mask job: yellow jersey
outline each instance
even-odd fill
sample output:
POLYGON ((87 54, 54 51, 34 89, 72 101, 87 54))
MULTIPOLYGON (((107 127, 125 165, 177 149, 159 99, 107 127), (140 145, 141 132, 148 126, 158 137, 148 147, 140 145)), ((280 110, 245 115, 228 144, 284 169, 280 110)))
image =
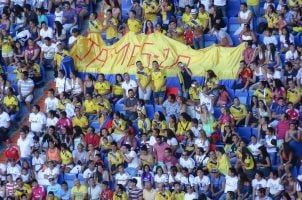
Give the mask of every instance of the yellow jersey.
POLYGON ((143 133, 146 133, 150 131, 151 129, 151 123, 149 119, 147 118, 143 119, 145 120, 139 119, 138 120, 138 128, 140 131, 141 129, 143 133))
POLYGON ((106 28, 106 39, 110 39, 117 38, 118 36, 118 30, 117 28, 118 24, 118 20, 116 18, 112 18, 109 20, 105 20, 103 24, 106 28))
POLYGON ((7 107, 9 109, 11 109, 15 107, 15 110, 18 111, 19 109, 18 104, 18 100, 16 96, 10 96, 10 97, 6 95, 4 98, 3 102, 6 108, 7 107))
POLYGON ((153 71, 151 74, 151 80, 153 81, 154 91, 155 92, 165 91, 166 89, 166 83, 165 85, 166 78, 166 74, 164 70, 161 70, 157 71, 153 71))
POLYGON ((184 13, 182 16, 182 20, 183 24, 187 24, 188 25, 191 21, 191 14, 184 13))
POLYGON ((82 128, 83 130, 87 128, 88 124, 88 120, 86 116, 82 115, 81 117, 76 117, 76 116, 72 118, 72 121, 73 127, 78 126, 82 128))
POLYGON ((247 2, 246 2, 248 6, 254 6, 259 5, 259 0, 247 0, 247 2))
POLYGON ((143 1, 143 5, 142 6, 144 10, 144 20, 146 21, 148 20, 153 21, 157 21, 157 15, 158 5, 156 1, 151 0, 151 2, 149 2, 146 0, 147 1, 143 1))
POLYGON ((296 104, 300 102, 301 96, 302 92, 301 94, 301 89, 297 87, 294 89, 289 88, 287 91, 287 92, 286 96, 288 101, 293 103, 296 104))
POLYGON ((233 104, 230 108, 230 111, 236 121, 243 118, 244 117, 246 117, 248 113, 247 114, 247 110, 246 107, 242 104, 241 103, 238 107, 234 105, 233 104))
POLYGON ((278 28, 278 15, 275 13, 274 13, 270 16, 267 14, 264 15, 265 20, 266 18, 268 28, 278 28))
POLYGON ((140 21, 136 19, 128 19, 127 22, 128 28, 130 32, 139 33, 143 30, 140 29, 142 29, 142 25, 140 21))
POLYGON ((114 96, 115 95, 123 95, 123 89, 121 85, 122 84, 114 84, 112 88, 114 96))
POLYGON ((54 61, 57 68, 58 71, 60 68, 61 63, 65 56, 69 56, 69 52, 66 50, 61 51, 63 52, 56 52, 54 56, 54 61))
POLYGON ((176 134, 179 135, 185 135, 185 133, 191 129, 191 122, 187 121, 189 122, 179 121, 177 124, 177 130, 176 134))
POLYGON ((72 152, 66 151, 62 151, 61 149, 60 154, 61 160, 63 165, 67 165, 71 163, 72 163, 72 159, 73 157, 71 153, 72 152))
POLYGON ((88 24, 89 32, 96 33, 100 33, 102 30, 102 25, 100 21, 98 20, 92 20, 94 21, 89 21, 89 26, 88 24))
POLYGON ((151 74, 149 69, 148 68, 144 68, 142 71, 140 70, 137 71, 136 76, 137 81, 139 82, 141 86, 146 88, 150 88, 151 84, 150 83, 150 78, 148 83, 148 76, 149 78, 151 74))
POLYGON ((204 13, 199 12, 198 16, 199 22, 200 20, 201 26, 204 28, 202 29, 206 29, 208 25, 209 15, 209 13, 208 12, 204 12, 204 13))
POLYGON ((202 87, 198 86, 200 87, 195 88, 197 87, 190 87, 189 90, 189 94, 191 99, 194 100, 199 100, 200 98, 199 97, 199 93, 202 92, 202 87))
POLYGON ((259 100, 263 100, 265 103, 270 104, 272 101, 272 95, 271 91, 267 88, 266 88, 263 90, 258 89, 254 92, 254 96, 258 97, 259 100))
POLYGON ((97 92, 97 94, 103 95, 107 93, 108 91, 109 89, 110 91, 110 83, 106 80, 102 82, 97 81, 99 82, 96 82, 94 87, 97 92))
POLYGON ((77 200, 81 200, 85 199, 86 196, 88 191, 86 186, 85 185, 81 185, 80 188, 79 188, 75 186, 72 187, 71 192, 72 197, 75 197, 72 199, 77 200))
POLYGON ((2 47, 2 53, 8 53, 12 51, 13 50, 12 47, 13 38, 10 36, 4 36, 2 39, 1 43, 2 47))
POLYGON ((108 99, 104 99, 103 102, 97 102, 97 110, 100 114, 103 110, 104 112, 104 109, 108 110, 110 112, 112 110, 110 102, 109 103, 108 99))
POLYGON ((84 103, 85 112, 90 113, 98 112, 97 111, 97 107, 96 102, 93 98, 92 100, 85 100, 84 103))
POLYGON ((123 158, 120 152, 121 151, 112 152, 111 150, 108 154, 108 160, 111 165, 116 165, 116 166, 122 163, 123 162, 123 158))

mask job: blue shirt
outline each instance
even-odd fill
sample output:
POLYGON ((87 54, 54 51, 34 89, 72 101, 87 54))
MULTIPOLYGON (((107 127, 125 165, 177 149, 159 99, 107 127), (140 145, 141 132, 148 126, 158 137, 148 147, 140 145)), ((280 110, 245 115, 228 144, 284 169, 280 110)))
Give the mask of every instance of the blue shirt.
POLYGON ((71 198, 71 191, 69 188, 68 191, 64 191, 61 187, 60 192, 60 196, 59 196, 61 200, 70 200, 71 198))
POLYGON ((53 192, 56 197, 60 197, 60 193, 61 187, 59 184, 54 184, 56 185, 49 185, 47 188, 47 195, 51 190, 53 192))

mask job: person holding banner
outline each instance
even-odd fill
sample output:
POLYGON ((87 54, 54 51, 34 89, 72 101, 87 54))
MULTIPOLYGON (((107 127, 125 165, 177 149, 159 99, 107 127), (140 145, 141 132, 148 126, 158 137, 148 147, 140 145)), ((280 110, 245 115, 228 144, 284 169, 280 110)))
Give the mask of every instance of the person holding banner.
POLYGON ((153 61, 152 64, 152 65, 154 69, 152 73, 151 74, 152 85, 153 95, 155 102, 158 105, 162 105, 165 96, 166 86, 166 75, 165 71, 160 69, 159 63, 157 61, 153 61))
POLYGON ((136 76, 136 79, 138 86, 139 99, 143 99, 147 104, 150 99, 151 93, 151 74, 149 69, 143 66, 141 61, 137 61, 136 64, 136 65, 138 69, 136 76))
POLYGON ((138 20, 136 18, 136 12, 134 10, 130 10, 129 15, 129 17, 127 21, 127 26, 129 31, 132 32, 137 33, 135 34, 140 34, 141 32, 142 27, 142 23, 138 20))
POLYGON ((106 33, 106 44, 108 45, 112 45, 116 42, 118 41, 118 31, 117 27, 118 25, 118 21, 117 19, 113 17, 111 8, 106 11, 106 19, 103 24, 103 31, 107 32, 106 33))

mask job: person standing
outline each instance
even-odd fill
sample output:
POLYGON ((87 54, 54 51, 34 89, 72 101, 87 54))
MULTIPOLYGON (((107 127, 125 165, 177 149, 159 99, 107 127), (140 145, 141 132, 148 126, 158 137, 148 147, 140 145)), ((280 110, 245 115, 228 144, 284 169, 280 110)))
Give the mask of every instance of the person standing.
POLYGON ((191 87, 192 77, 192 72, 188 67, 187 65, 181 62, 179 62, 178 65, 178 71, 177 75, 181 86, 181 90, 179 92, 179 96, 184 96, 182 97, 188 98, 189 96, 189 88, 191 87))
POLYGON ((158 105, 162 105, 165 96, 166 88, 166 81, 167 83, 166 75, 165 71, 160 69, 160 66, 158 62, 153 60, 152 65, 154 69, 152 73, 151 74, 152 85, 152 89, 154 92, 153 94, 155 102, 158 105))
POLYGON ((137 61, 136 64, 137 68, 138 68, 136 76, 136 80, 138 85, 138 89, 139 99, 143 99, 147 104, 150 99, 151 93, 151 74, 149 69, 144 67, 141 61, 137 61))

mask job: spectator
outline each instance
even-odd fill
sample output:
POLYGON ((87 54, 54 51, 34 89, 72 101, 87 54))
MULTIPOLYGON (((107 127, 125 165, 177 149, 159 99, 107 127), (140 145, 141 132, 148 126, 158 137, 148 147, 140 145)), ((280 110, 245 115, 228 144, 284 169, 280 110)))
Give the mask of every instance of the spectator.
POLYGON ((34 85, 33 81, 29 78, 28 77, 28 72, 23 72, 19 81, 18 79, 18 100, 21 102, 25 102, 27 106, 28 110, 30 110, 30 104, 33 98, 34 85))
POLYGON ((151 73, 149 69, 143 66, 141 61, 137 61, 136 64, 136 65, 138 68, 137 74, 136 75, 136 79, 138 86, 139 99, 143 99, 147 104, 150 99, 151 93, 151 87, 150 83, 151 79, 151 73))
POLYGON ((102 191, 101 185, 95 182, 94 178, 92 177, 90 178, 89 179, 88 195, 88 199, 95 200, 100 198, 100 195, 102 191))
POLYGON ((137 155, 135 151, 131 150, 131 146, 128 144, 124 144, 121 149, 121 152, 124 160, 128 163, 128 167, 125 170, 129 175, 133 177, 136 176, 139 164, 139 161, 137 155))
POLYGON ((247 3, 241 3, 240 7, 240 11, 238 15, 238 21, 240 25, 240 29, 239 27, 235 32, 234 35, 239 35, 243 29, 246 24, 251 25, 252 19, 253 19, 253 15, 251 11, 248 8, 247 3))
POLYGON ((118 20, 112 16, 112 10, 110 9, 109 8, 106 12, 106 19, 103 24, 103 31, 107 32, 106 33, 106 41, 107 45, 112 45, 118 41, 118 30, 117 28, 118 24, 118 20))
POLYGON ((72 199, 77 200, 82 200, 87 198, 88 194, 87 188, 86 186, 81 184, 79 180, 80 179, 75 179, 75 183, 71 190, 71 193, 72 199))
POLYGON ((124 82, 122 83, 123 95, 125 99, 129 97, 128 91, 131 89, 132 90, 135 95, 137 90, 138 85, 137 85, 136 81, 135 81, 131 79, 130 80, 130 75, 128 73, 124 73, 124 82))
POLYGON ((32 113, 30 113, 29 118, 30 126, 30 130, 31 130, 33 134, 37 135, 41 135, 42 131, 45 129, 46 121, 46 116, 40 110, 40 106, 38 105, 34 105, 32 109, 32 113))
POLYGON ((64 5, 63 16, 63 26, 66 32, 68 32, 72 31, 73 28, 76 28, 78 23, 77 14, 75 10, 76 9, 71 8, 71 6, 69 2, 64 2, 63 7, 64 5))
POLYGON ((125 115, 126 119, 127 119, 132 121, 137 119, 137 104, 138 100, 135 97, 135 95, 133 89, 129 89, 128 92, 128 96, 125 100, 123 110, 127 111, 126 112, 126 117, 125 115))

